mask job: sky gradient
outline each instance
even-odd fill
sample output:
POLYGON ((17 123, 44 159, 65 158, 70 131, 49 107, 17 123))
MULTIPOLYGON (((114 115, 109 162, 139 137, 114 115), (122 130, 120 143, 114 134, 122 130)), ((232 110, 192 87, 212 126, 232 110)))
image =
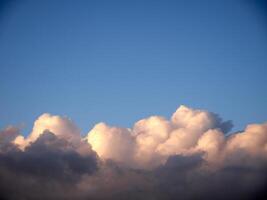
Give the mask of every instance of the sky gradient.
POLYGON ((267 3, 263 0, 194 0, 165 1, 167 0, 106 1, 98 0, 94 1, 54 0, 39 1, 33 0, 0 0, 0 199, 9 200, 89 200, 205 200, 209 199, 224 200, 266 200, 267 172, 267 14, 267 3))
POLYGON ((196 1, 78 1, 37 1, 13 1, 8 4, 2 3, 0 19, 0 129, 10 124, 23 125, 22 132, 28 135, 36 118, 45 112, 71 117, 85 135, 95 123, 103 121, 109 124, 130 127, 135 121, 151 115, 160 115, 168 117, 179 105, 184 104, 191 107, 204 109, 218 113, 226 120, 233 120, 235 130, 244 129, 246 124, 266 121, 267 105, 267 39, 266 14, 258 4, 244 1, 196 1))

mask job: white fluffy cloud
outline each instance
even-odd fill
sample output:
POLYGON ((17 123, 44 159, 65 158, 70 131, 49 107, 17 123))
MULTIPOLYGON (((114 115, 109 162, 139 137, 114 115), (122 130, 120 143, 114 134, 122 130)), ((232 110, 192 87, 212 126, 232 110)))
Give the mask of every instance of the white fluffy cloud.
POLYGON ((135 199, 174 199, 178 196, 182 199, 195 199, 196 195, 200 199, 226 199, 221 193, 227 194, 227 199, 256 199, 251 195, 257 193, 261 194, 265 187, 267 159, 267 123, 248 125, 244 131, 238 133, 226 134, 232 126, 230 121, 223 122, 219 116, 208 111, 189 108, 181 105, 169 119, 158 116, 153 116, 137 121, 132 128, 113 127, 103 123, 96 124, 83 139, 79 130, 71 120, 65 117, 43 114, 35 121, 32 132, 25 138, 19 134, 19 129, 10 126, 0 132, 0 185, 4 190, 4 197, 14 194, 17 198, 34 199, 41 193, 42 199, 101 199, 127 199, 131 197, 135 199), (54 193, 47 193, 47 187, 53 189, 54 193))
POLYGON ((130 165, 134 168, 152 168, 164 164, 169 157, 175 155, 191 155, 197 153, 203 153, 203 158, 211 164, 219 164, 223 165, 224 161, 238 152, 243 151, 249 154, 263 154, 267 149, 267 124, 249 125, 244 132, 235 134, 229 137, 224 134, 232 127, 231 122, 224 122, 216 114, 202 110, 192 109, 185 106, 180 106, 172 116, 170 120, 157 116, 153 116, 139 121, 135 123, 132 129, 127 129, 112 127, 112 128, 102 123, 95 126, 88 134, 88 141, 101 158, 115 160, 125 164, 130 165))
POLYGON ((231 122, 224 122, 215 114, 202 110, 197 110, 189 108, 185 106, 180 106, 172 116, 170 120, 164 118, 159 116, 153 116, 146 119, 143 119, 135 123, 132 129, 110 128, 104 124, 98 124, 88 134, 88 141, 101 158, 106 159, 113 159, 125 164, 130 164, 134 167, 141 168, 153 168, 165 163, 169 156, 180 154, 186 154, 198 151, 204 151, 210 154, 206 157, 210 159, 215 157, 221 147, 220 146, 225 137, 223 131, 226 132, 231 126, 231 122), (208 142, 209 146, 205 146, 208 142))
POLYGON ((103 123, 99 123, 89 132, 88 137, 88 142, 92 145, 92 149, 97 152, 97 153, 101 158, 106 159, 111 159, 115 161, 127 164, 131 162, 134 149, 134 141, 131 134, 129 130, 124 128, 110 127, 107 125, 103 123))
POLYGON ((11 141, 23 149, 38 138, 46 129, 52 132, 58 137, 62 138, 72 143, 80 154, 88 153, 88 143, 97 154, 103 160, 112 160, 123 165, 133 168, 140 169, 148 169, 157 167, 164 164, 170 156, 179 155, 185 156, 199 153, 203 153, 203 158, 211 165, 215 164, 224 166, 226 162, 236 162, 239 158, 239 162, 243 162, 249 156, 257 156, 266 157, 267 147, 267 123, 248 125, 244 131, 226 136, 226 132, 230 129, 232 125, 230 121, 225 122, 216 114, 203 110, 194 109, 184 106, 180 106, 174 113, 169 120, 159 116, 153 116, 137 121, 132 128, 111 127, 104 123, 96 124, 93 129, 89 131, 88 135, 84 139, 80 135, 80 131, 70 119, 63 117, 46 114, 41 115, 35 122, 31 133, 25 138, 19 134, 18 129, 10 127, 2 131, 1 134, 5 140, 11 141), (83 140, 88 141, 87 145, 83 140))
POLYGON ((79 142, 80 138, 80 131, 72 121, 66 117, 62 117, 46 113, 42 115, 35 121, 32 131, 29 136, 25 138, 21 135, 15 138, 14 143, 18 145, 22 149, 29 145, 30 142, 34 142, 44 131, 48 130, 52 132, 57 136, 60 138, 63 138, 75 144, 75 143, 79 142))

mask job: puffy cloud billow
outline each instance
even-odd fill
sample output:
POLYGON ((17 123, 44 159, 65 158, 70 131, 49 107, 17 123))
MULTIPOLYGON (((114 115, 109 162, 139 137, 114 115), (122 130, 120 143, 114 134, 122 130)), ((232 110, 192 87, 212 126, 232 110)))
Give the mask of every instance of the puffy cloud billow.
POLYGON ((180 106, 169 119, 159 116, 153 116, 137 121, 132 128, 112 127, 102 122, 94 126, 85 137, 81 136, 79 128, 68 118, 46 114, 41 115, 35 122, 31 133, 27 136, 22 136, 18 128, 10 126, 0 131, 0 199, 14 200, 19 199, 119 199, 179 199, 183 200, 222 199, 264 199, 265 189, 267 185, 267 123, 248 125, 243 131, 236 133, 229 133, 233 125, 231 121, 223 121, 218 115, 211 112, 180 106))

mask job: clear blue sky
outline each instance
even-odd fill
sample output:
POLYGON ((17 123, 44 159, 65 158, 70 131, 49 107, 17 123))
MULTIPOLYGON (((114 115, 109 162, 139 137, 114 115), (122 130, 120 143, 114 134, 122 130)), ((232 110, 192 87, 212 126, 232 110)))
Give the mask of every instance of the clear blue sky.
POLYGON ((0 5, 0 125, 1 129, 9 124, 26 124, 23 133, 29 132, 35 119, 44 112, 68 116, 86 133, 95 123, 102 121, 115 125, 130 127, 136 120, 155 114, 167 117, 181 104, 196 108, 206 109, 220 114, 223 118, 233 120, 236 130, 243 129, 246 124, 256 122, 263 122, 267 120, 267 19, 265 11, 260 4, 246 1, 169 1, 165 0, 159 1, 54 1, 33 1, 4 1, 0 5))

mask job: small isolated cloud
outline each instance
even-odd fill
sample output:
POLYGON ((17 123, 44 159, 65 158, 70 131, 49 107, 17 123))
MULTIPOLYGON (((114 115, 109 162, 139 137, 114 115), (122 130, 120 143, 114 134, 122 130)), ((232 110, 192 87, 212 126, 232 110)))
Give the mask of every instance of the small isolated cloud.
POLYGON ((180 106, 169 119, 159 116, 153 116, 137 121, 132 128, 113 127, 103 123, 96 124, 92 130, 83 138, 75 124, 69 118, 44 114, 35 121, 32 132, 26 137, 22 136, 17 128, 10 126, 0 132, 0 199, 81 199, 166 199, 198 200, 207 199, 228 199, 232 200, 241 199, 263 199, 264 192, 267 182, 267 123, 248 125, 244 131, 232 134, 227 134, 233 126, 231 121, 223 121, 218 115, 208 111, 189 108, 185 106, 180 106))

